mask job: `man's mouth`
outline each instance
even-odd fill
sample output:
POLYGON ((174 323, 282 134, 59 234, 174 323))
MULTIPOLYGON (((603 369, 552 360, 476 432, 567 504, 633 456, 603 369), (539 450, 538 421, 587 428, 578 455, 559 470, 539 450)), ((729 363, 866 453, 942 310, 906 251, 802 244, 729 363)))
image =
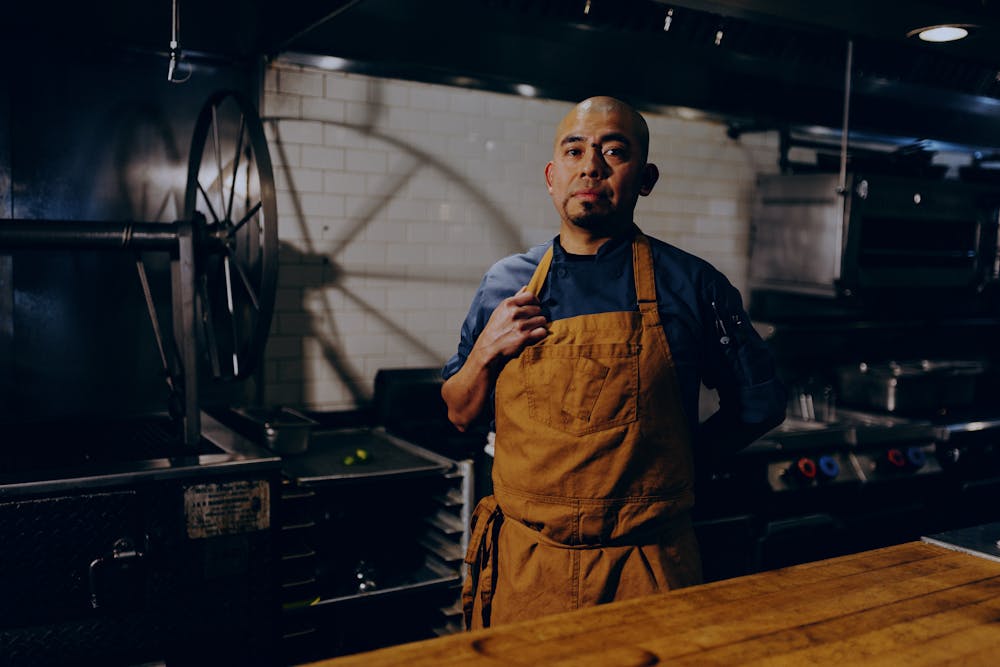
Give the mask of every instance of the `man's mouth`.
POLYGON ((596 190, 585 189, 574 192, 573 196, 576 198, 584 201, 595 202, 603 199, 607 199, 606 195, 602 191, 596 190))

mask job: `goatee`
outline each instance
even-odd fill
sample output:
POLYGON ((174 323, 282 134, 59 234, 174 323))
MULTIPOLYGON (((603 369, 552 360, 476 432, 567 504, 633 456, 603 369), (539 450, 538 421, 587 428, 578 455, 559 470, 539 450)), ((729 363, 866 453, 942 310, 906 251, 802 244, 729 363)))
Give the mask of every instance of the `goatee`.
POLYGON ((566 219, 573 225, 589 232, 597 236, 609 236, 618 230, 621 226, 617 216, 612 212, 588 212, 588 209, 597 208, 587 204, 583 204, 584 211, 573 216, 567 211, 566 219))

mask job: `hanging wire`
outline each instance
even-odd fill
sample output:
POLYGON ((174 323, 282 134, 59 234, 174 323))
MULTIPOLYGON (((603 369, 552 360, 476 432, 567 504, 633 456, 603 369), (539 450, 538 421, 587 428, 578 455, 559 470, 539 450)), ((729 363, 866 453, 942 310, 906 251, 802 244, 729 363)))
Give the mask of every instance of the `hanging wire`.
POLYGON ((169 47, 169 58, 167 80, 172 83, 182 83, 188 80, 191 76, 191 71, 189 67, 186 75, 182 78, 175 78, 182 59, 182 55, 179 43, 179 13, 178 0, 172 0, 171 40, 169 47))

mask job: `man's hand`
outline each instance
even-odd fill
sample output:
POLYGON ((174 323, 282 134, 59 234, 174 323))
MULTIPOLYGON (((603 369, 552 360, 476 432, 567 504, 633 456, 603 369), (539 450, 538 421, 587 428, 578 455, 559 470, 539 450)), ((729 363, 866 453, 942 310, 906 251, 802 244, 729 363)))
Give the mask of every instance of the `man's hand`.
POLYGON ((523 287, 517 294, 502 301, 493 312, 473 348, 485 353, 489 364, 495 364, 517 356, 526 345, 539 341, 548 335, 548 320, 542 315, 540 304, 536 296, 523 287))
POLYGON ((493 312, 461 369, 442 385, 442 395, 448 407, 448 418, 460 431, 464 431, 482 412, 503 362, 516 356, 526 346, 544 339, 548 334, 548 321, 542 314, 540 304, 536 296, 523 287, 518 293, 502 301, 493 312))

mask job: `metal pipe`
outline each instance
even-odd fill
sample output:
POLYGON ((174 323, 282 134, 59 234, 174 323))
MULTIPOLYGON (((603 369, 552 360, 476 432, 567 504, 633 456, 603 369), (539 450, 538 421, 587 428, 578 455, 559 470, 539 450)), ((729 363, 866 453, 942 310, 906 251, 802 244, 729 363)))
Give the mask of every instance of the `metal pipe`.
POLYGON ((840 170, 838 190, 840 194, 846 193, 847 186, 846 181, 847 154, 849 127, 849 118, 850 98, 852 79, 853 40, 848 38, 847 47, 845 74, 844 100, 843 109, 840 166, 840 170))
POLYGON ((177 253, 171 258, 171 272, 174 338, 178 345, 182 369, 184 408, 183 422, 184 428, 184 443, 194 449, 200 441, 200 416, 196 327, 195 280, 195 247, 192 224, 187 221, 181 221, 176 224, 176 241, 177 253))
MULTIPOLYGON (((176 251, 178 240, 178 223, 160 223, 138 222, 112 223, 105 222, 27 219, 0 220, 0 249, 93 249, 151 251, 176 251)), ((224 251, 224 240, 213 234, 199 234, 197 241, 200 248, 206 248, 212 251, 224 251)))
POLYGON ((175 223, 145 223, 131 222, 110 224, 106 222, 50 220, 20 220, 0 220, 0 248, 124 249, 147 250, 171 250, 177 247, 177 230, 175 223))

